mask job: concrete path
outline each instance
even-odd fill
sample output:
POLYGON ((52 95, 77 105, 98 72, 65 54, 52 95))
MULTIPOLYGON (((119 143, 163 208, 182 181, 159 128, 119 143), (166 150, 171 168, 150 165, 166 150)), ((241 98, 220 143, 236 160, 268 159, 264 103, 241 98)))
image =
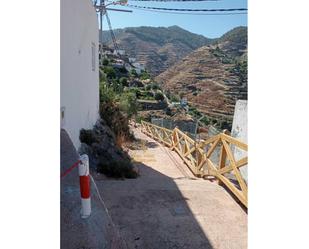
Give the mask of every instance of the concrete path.
MULTIPOLYGON (((117 249, 126 247, 122 239, 119 235, 119 231, 114 226, 108 214, 99 199, 93 184, 91 186, 91 200, 92 212, 90 217, 86 219, 82 219, 80 216, 81 201, 79 183, 78 169, 75 168, 67 175, 60 179, 61 187, 61 200, 60 204, 61 212, 61 249, 99 249, 110 248, 117 249)), ((79 157, 68 135, 63 129, 61 132, 61 163, 60 172, 64 172, 79 159, 79 157)))
POLYGON ((141 176, 136 179, 117 180, 103 179, 96 182, 113 220, 125 241, 128 248, 153 249, 193 249, 197 248, 230 249, 238 249, 247 248, 247 215, 242 209, 223 188, 206 180, 195 178, 177 155, 140 132, 139 130, 134 130, 135 136, 141 139, 147 140, 147 150, 128 151, 130 155, 136 160, 141 176))

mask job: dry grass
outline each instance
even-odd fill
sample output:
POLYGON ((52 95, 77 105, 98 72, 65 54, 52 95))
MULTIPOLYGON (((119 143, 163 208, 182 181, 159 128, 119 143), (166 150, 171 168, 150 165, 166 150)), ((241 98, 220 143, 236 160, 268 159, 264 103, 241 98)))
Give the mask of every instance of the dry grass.
POLYGON ((117 135, 116 138, 116 145, 118 148, 122 148, 126 141, 127 140, 125 135, 122 133, 121 133, 117 135))

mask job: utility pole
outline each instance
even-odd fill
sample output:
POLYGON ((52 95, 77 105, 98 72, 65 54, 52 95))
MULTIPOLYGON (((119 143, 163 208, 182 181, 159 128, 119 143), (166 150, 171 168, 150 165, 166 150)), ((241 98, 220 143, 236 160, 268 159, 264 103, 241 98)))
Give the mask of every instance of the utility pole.
POLYGON ((99 0, 99 4, 97 4, 97 1, 94 1, 94 6, 96 10, 96 12, 99 12, 99 24, 100 32, 99 36, 100 42, 99 41, 100 47, 100 52, 99 50, 100 56, 100 60, 99 65, 102 66, 103 64, 103 16, 106 12, 106 10, 116 11, 125 12, 134 12, 131 10, 124 10, 118 9, 106 8, 107 6, 112 5, 125 5, 127 2, 127 0, 121 0, 107 4, 106 6, 105 4, 105 0, 99 0))
POLYGON ((104 65, 103 64, 103 10, 104 0, 100 0, 100 9, 101 7, 100 14, 100 66, 104 65))

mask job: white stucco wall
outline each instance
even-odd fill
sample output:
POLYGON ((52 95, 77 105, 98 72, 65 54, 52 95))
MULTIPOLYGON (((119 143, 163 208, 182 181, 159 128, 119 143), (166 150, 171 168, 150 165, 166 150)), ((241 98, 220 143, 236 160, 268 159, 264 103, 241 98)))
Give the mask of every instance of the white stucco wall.
MULTIPOLYGON (((232 135, 234 137, 247 144, 248 143, 247 136, 247 100, 238 100, 236 103, 234 113, 231 136, 232 135)), ((233 149, 234 156, 237 162, 240 159, 247 156, 247 152, 244 151, 235 147, 233 149)), ((242 167, 241 166, 240 171, 247 183, 248 181, 247 170, 248 166, 246 165, 242 167)))
POLYGON ((91 0, 61 0, 61 36, 60 40, 61 44, 61 70, 60 74, 61 88, 61 108, 64 109, 64 119, 61 123, 61 127, 67 131, 76 149, 80 146, 79 137, 79 132, 81 128, 92 128, 98 118, 99 104, 99 83, 98 60, 98 41, 99 31, 96 13, 92 5, 91 0), (94 47, 95 53, 95 61, 93 65, 92 47, 94 47))

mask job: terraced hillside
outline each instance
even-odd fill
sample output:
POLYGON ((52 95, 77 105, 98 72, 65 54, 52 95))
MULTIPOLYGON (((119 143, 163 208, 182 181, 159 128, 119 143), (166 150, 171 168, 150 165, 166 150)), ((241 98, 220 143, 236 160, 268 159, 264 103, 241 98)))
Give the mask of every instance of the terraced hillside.
POLYGON ((216 118, 222 118, 227 120, 231 120, 233 113, 235 103, 237 99, 246 99, 247 95, 246 60, 241 60, 229 56, 218 46, 203 46, 190 54, 160 75, 156 77, 156 81, 160 82, 165 90, 169 90, 175 94, 182 95, 187 98, 188 102, 202 112, 216 118))
MULTIPOLYGON (((117 39, 117 43, 121 49, 125 49, 127 54, 132 57, 136 58, 139 63, 143 64, 148 71, 154 76, 155 76, 161 73, 185 56, 196 49, 204 45, 209 44, 212 40, 200 35, 194 34, 177 26, 172 26, 170 27, 143 27, 116 29, 114 32, 117 39)), ((112 46, 112 42, 108 31, 103 32, 104 42, 110 46, 112 46)))

